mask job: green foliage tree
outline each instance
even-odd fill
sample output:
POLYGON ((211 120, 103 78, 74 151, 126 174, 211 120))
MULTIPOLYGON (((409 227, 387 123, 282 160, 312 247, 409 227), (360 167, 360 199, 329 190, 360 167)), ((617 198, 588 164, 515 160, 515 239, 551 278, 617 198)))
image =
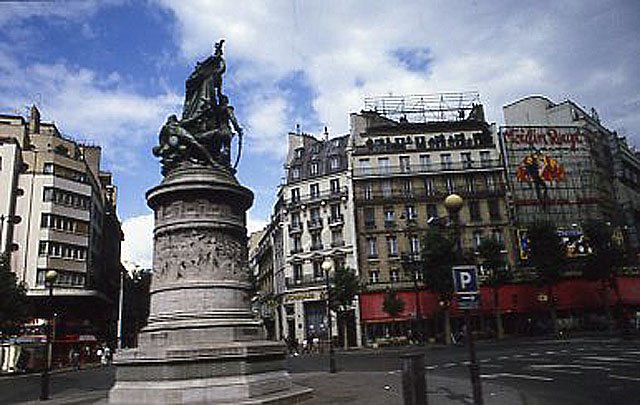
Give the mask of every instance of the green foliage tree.
POLYGON ((592 248, 592 253, 587 256, 584 263, 583 272, 584 276, 588 279, 601 282, 603 293, 603 306, 608 322, 608 329, 611 331, 613 327, 613 318, 608 298, 608 289, 614 289, 620 303, 621 298, 617 284, 615 270, 624 264, 624 253, 622 249, 613 242, 611 228, 602 222, 592 221, 583 224, 583 229, 588 245, 592 248))
POLYGON ((405 306, 405 302, 401 298, 397 296, 397 292, 392 289, 388 289, 385 293, 383 301, 383 309, 392 319, 398 316, 404 310, 405 306))
POLYGON ((548 305, 554 333, 556 336, 558 332, 556 304, 553 295, 553 288, 560 278, 566 268, 566 255, 556 228, 554 224, 550 222, 536 222, 529 227, 528 232, 528 236, 530 244, 529 261, 536 269, 536 276, 539 283, 547 288, 548 301, 548 305))
POLYGON ((511 280, 511 274, 507 269, 505 265, 505 258, 502 253, 503 245, 493 238, 483 238, 478 247, 478 252, 482 260, 482 265, 490 271, 485 283, 492 288, 494 299, 494 310, 496 322, 497 339, 502 339, 504 334, 499 299, 499 288, 511 280))
POLYGON ((336 312, 338 319, 338 324, 342 323, 343 329, 343 348, 348 349, 348 338, 347 334, 348 328, 348 320, 347 313, 351 310, 352 306, 353 300, 360 290, 360 283, 355 271, 347 267, 341 267, 336 269, 330 289, 330 306, 332 310, 336 312))
POLYGON ((447 236, 444 229, 432 227, 428 229, 425 234, 423 240, 421 253, 422 257, 424 278, 426 284, 429 289, 438 294, 444 313, 444 334, 445 344, 451 344, 451 336, 450 305, 453 292, 452 267, 455 263, 456 247, 452 237, 447 236))
POLYGON ((149 269, 136 268, 134 271, 125 273, 124 282, 123 327, 123 331, 124 347, 136 347, 138 334, 141 329, 146 325, 149 314, 150 300, 150 287, 152 274, 149 269))
POLYGON ((21 324, 27 319, 29 311, 28 308, 28 303, 26 295, 27 290, 25 284, 18 282, 15 273, 11 271, 9 256, 7 252, 0 254, 0 329, 7 333, 14 333, 18 331, 21 324))

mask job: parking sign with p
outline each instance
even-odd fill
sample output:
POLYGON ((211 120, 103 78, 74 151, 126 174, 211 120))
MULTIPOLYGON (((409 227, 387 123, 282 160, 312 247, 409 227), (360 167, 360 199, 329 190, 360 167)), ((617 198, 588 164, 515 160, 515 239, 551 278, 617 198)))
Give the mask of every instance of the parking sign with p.
POLYGON ((464 266, 454 266, 452 269, 453 273, 454 289, 456 294, 478 294, 478 283, 477 270, 476 266, 470 265, 466 265, 464 266))

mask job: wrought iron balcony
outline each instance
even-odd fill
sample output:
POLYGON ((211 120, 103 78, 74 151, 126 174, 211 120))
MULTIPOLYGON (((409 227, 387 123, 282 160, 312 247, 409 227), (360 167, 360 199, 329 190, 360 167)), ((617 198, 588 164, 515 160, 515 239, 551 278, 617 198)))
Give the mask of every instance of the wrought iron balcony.
POLYGON ((319 276, 311 274, 304 274, 299 277, 285 277, 285 285, 287 289, 297 288, 301 287, 312 286, 324 285, 325 281, 324 276, 319 276))

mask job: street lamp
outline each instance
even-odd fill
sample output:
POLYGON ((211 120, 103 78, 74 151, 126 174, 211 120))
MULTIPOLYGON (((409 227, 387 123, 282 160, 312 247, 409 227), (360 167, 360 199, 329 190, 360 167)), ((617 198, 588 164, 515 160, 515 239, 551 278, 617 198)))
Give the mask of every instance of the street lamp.
MULTIPOLYGON (((469 353, 470 363, 469 367, 473 393, 474 405, 482 405, 483 403, 481 384, 479 373, 479 366, 476 357, 473 334, 471 329, 470 310, 464 309, 465 326, 466 330, 465 338, 467 342, 469 353)), ((444 204, 448 212, 451 224, 454 234, 454 241, 456 249, 455 259, 457 264, 462 263, 463 259, 460 230, 459 213, 465 201, 458 194, 451 194, 444 199, 444 204)))
POLYGON ((331 261, 327 257, 323 262, 321 266, 325 273, 326 295, 326 305, 328 328, 329 371, 329 373, 335 373, 336 371, 334 354, 332 340, 332 320, 330 304, 331 302, 331 291, 329 279, 329 275, 331 270, 333 266, 331 261))
POLYGON ((50 399, 50 376, 52 352, 52 340, 53 330, 52 326, 53 320, 53 287, 59 274, 54 270, 48 270, 45 275, 45 285, 49 290, 49 294, 48 298, 49 304, 48 306, 51 311, 51 314, 46 324, 46 340, 45 365, 41 377, 41 389, 40 400, 46 400, 50 399))

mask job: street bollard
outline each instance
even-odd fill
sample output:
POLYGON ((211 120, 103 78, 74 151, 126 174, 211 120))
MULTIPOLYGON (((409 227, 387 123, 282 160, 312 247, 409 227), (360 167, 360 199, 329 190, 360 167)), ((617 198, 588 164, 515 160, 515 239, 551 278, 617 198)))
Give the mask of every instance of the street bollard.
POLYGON ((424 354, 420 353, 414 353, 401 356, 402 360, 402 382, 404 405, 427 405, 427 398, 425 374, 424 361, 424 354))

